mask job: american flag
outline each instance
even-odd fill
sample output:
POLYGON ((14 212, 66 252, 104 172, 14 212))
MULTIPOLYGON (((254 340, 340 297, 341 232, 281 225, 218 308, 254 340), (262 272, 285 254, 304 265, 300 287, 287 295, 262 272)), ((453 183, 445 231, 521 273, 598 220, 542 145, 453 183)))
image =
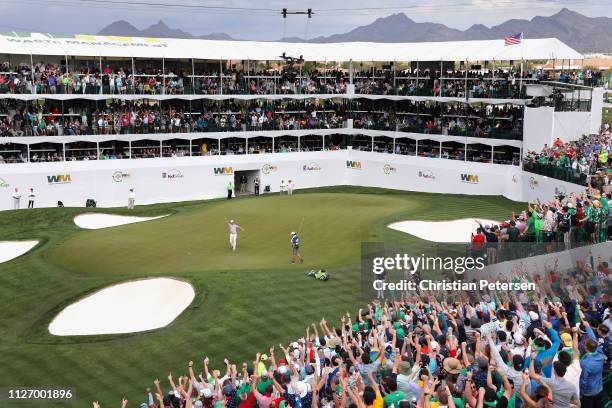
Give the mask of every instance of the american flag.
POLYGON ((504 38, 505 44, 505 46, 515 45, 521 43, 523 38, 523 34, 522 32, 511 36, 507 36, 504 38))

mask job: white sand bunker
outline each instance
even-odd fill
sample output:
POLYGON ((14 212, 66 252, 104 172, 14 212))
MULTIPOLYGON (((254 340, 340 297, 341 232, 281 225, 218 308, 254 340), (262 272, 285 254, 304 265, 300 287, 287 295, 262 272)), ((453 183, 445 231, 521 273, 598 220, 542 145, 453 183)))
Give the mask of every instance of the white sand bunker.
POLYGON ((0 241, 0 263, 6 262, 18 257, 28 252, 38 244, 38 241, 32 240, 27 241, 0 241))
POLYGON ((153 220, 169 216, 167 215, 152 217, 127 216, 108 214, 88 213, 79 215, 74 218, 74 222, 78 227, 86 229, 97 229, 113 227, 122 225, 153 220))
POLYGON ((50 324, 49 329, 50 333, 57 336, 131 333, 155 329, 167 326, 182 312, 188 307, 195 297, 195 291, 190 284, 179 280, 168 278, 152 278, 115 285, 101 290, 79 301, 68 306, 59 313, 50 324))
MULTIPOLYGON (((422 239, 434 242, 449 243, 460 243, 469 242, 471 233, 475 231, 478 226, 474 219, 459 219, 450 221, 404 221, 391 224, 387 226, 392 229, 410 234, 422 239)), ((490 225, 499 224, 499 222, 483 219, 478 219, 483 226, 490 225)))

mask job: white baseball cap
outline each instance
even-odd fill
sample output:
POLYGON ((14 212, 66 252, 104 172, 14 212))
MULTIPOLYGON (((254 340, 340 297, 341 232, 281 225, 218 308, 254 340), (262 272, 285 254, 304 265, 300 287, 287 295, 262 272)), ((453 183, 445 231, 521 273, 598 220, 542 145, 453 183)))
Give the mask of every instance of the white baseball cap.
POLYGON ((234 220, 232 219, 231 218, 230 223, 234 223, 234 220))
POLYGON ((295 232, 291 232, 291 235, 296 235, 296 233, 295 232))

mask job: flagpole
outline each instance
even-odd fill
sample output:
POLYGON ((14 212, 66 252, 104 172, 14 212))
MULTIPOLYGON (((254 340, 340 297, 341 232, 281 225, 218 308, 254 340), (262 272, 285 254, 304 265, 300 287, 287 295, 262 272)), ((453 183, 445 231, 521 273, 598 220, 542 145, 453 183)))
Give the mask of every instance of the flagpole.
POLYGON ((523 73, 524 53, 524 43, 523 34, 521 31, 521 58, 520 73, 519 92, 519 96, 522 96, 523 78, 523 73))

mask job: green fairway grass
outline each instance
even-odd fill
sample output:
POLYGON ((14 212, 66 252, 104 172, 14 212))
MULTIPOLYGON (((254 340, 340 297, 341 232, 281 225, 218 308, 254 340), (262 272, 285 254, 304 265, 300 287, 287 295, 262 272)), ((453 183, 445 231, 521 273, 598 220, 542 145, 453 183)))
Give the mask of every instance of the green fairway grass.
MULTIPOLYGON (((81 230, 72 223, 74 216, 91 211, 84 208, 62 208, 0 212, 0 240, 37 239, 42 242, 30 253, 0 265, 0 354, 0 387, 71 387, 76 389, 77 401, 70 403, 47 402, 47 406, 91 406, 91 400, 99 400, 103 407, 118 406, 125 395, 133 407, 144 401, 144 390, 157 377, 165 384, 169 371, 176 377, 186 372, 185 363, 193 359, 200 368, 203 356, 209 356, 213 367, 221 368, 224 356, 238 364, 253 359, 257 351, 266 352, 271 345, 285 344, 303 336, 306 325, 325 317, 332 325, 337 325, 342 314, 365 305, 360 295, 360 243, 365 240, 419 245, 420 239, 386 228, 389 223, 406 219, 445 220, 460 218, 506 219, 511 212, 523 209, 524 205, 497 197, 476 197, 412 193, 375 189, 343 187, 305 191, 293 196, 268 196, 144 206, 129 212, 124 209, 95 209, 96 212, 145 216, 171 214, 164 219, 100 230, 81 230), (148 276, 169 276, 188 280, 196 290, 195 301, 169 326, 154 331, 122 335, 57 337, 48 334, 48 324, 62 308, 90 293, 115 283, 148 276), (303 216, 304 222, 300 238, 305 264, 290 265, 289 233, 299 228, 303 216), (235 219, 247 232, 239 232, 237 253, 230 252, 224 217, 235 219), (304 276, 312 268, 326 268, 333 277, 327 283, 304 276)), ((40 403, 0 401, 2 407, 45 406, 40 403)))

